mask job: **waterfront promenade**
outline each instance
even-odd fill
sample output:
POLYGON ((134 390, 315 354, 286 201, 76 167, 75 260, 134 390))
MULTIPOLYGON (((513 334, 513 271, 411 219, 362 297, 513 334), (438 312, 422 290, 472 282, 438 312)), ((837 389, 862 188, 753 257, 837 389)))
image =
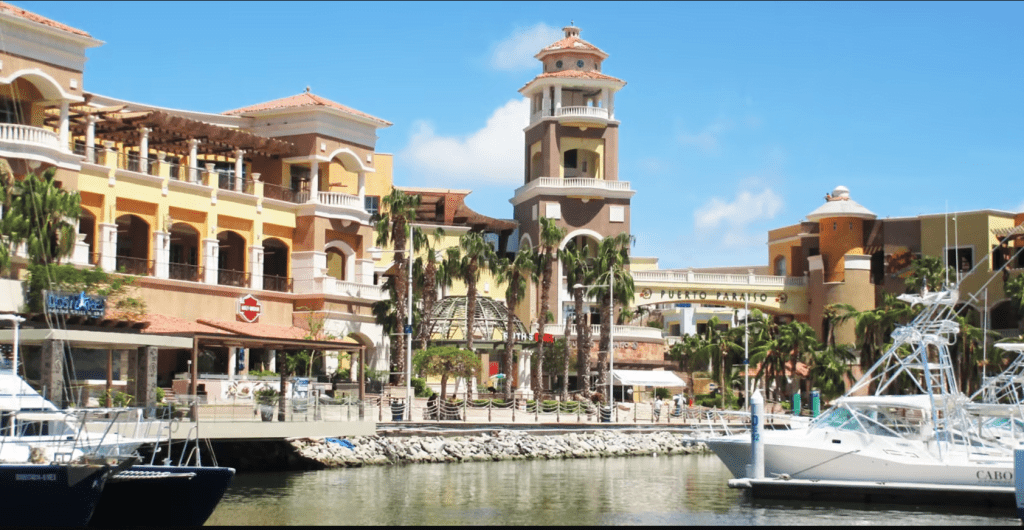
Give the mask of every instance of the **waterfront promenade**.
MULTIPOLYGON (((656 415, 650 403, 620 403, 610 412, 585 403, 548 401, 538 405, 532 401, 521 400, 518 406, 499 400, 465 400, 439 405, 437 401, 418 397, 412 402, 411 417, 405 414, 404 401, 391 399, 386 396, 372 396, 362 401, 354 400, 335 402, 331 400, 305 399, 287 401, 282 422, 279 407, 272 407, 271 421, 265 421, 252 400, 241 400, 231 403, 197 404, 198 423, 185 416, 172 430, 173 439, 185 439, 191 436, 214 440, 259 440, 345 436, 365 436, 380 432, 494 429, 535 430, 620 429, 624 428, 653 429, 721 434, 734 434, 749 429, 749 415, 741 411, 727 411, 702 407, 683 407, 677 415, 668 404, 656 415)), ((795 421, 791 415, 769 415, 768 422, 778 428, 785 428, 795 421)), ((189 396, 178 396, 187 403, 189 396)))

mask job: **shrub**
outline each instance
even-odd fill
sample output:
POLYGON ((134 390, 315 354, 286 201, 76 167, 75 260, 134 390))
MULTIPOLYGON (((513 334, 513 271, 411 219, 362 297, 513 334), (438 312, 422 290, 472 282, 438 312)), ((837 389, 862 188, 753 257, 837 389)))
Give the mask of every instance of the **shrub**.
POLYGON ((657 397, 664 399, 671 399, 672 396, 670 391, 666 388, 656 388, 654 394, 657 397))
POLYGON ((156 395, 156 402, 159 403, 164 403, 165 401, 166 395, 165 391, 161 388, 160 387, 156 387, 155 391, 156 395))
POLYGON ((424 397, 428 398, 433 397, 435 393, 428 387, 425 378, 419 378, 413 377, 411 381, 414 392, 415 397, 424 397))

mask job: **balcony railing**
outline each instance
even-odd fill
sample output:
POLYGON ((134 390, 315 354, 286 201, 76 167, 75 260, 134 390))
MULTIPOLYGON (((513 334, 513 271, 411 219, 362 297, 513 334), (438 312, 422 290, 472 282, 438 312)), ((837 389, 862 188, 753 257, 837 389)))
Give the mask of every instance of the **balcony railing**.
POLYGON ((291 278, 272 275, 263 275, 263 289, 266 290, 281 292, 292 292, 293 287, 291 278))
POLYGON ((792 277, 763 275, 704 273, 689 271, 635 271, 631 273, 635 282, 660 282, 738 285, 750 285, 774 287, 793 286, 802 286, 806 284, 805 277, 792 277))
POLYGON ((571 117, 594 118, 605 120, 610 120, 608 109, 599 107, 583 106, 565 106, 553 110, 548 109, 533 113, 531 116, 531 123, 538 121, 545 117, 555 116, 556 117, 571 117))
POLYGON ((60 144, 58 135, 48 130, 42 128, 25 125, 2 123, 0 126, 0 142, 10 142, 24 144, 30 144, 59 151, 64 150, 60 144))
POLYGON ((329 276, 316 278, 315 282, 321 284, 319 292, 329 295, 336 295, 362 299, 375 300, 381 300, 385 298, 386 291, 382 285, 364 284, 339 280, 329 276))
MULTIPOLYGON (((333 192, 317 192, 317 202, 324 205, 365 211, 365 206, 364 201, 357 196, 333 192)), ((310 192, 305 191, 295 193, 297 203, 304 203, 309 202, 310 192)))
POLYGON ((224 269, 217 269, 217 281, 218 285, 224 285, 241 287, 245 287, 249 286, 249 273, 244 271, 240 271, 224 269))
POLYGON ((610 191, 630 191, 630 183, 627 181, 613 181, 583 177, 565 178, 540 177, 533 180, 516 190, 515 194, 519 195, 527 191, 537 188, 584 189, 610 191))
POLYGON ((265 183, 264 186, 264 198, 272 199, 295 203, 299 203, 298 196, 299 192, 289 188, 277 185, 265 183))
POLYGON ((136 153, 132 153, 118 152, 117 157, 117 168, 138 173, 142 173, 154 176, 158 176, 157 158, 153 157, 143 157, 136 153), (142 170, 145 164, 145 171, 142 170))
POLYGON ((116 271, 126 274, 141 276, 149 276, 152 269, 153 261, 145 258, 137 258, 125 256, 116 256, 116 271))
POLYGON ((200 281, 202 277, 202 268, 196 265, 177 263, 170 263, 168 267, 168 275, 169 279, 196 282, 200 281))
POLYGON ((218 189, 240 192, 240 193, 253 194, 254 192, 254 188, 253 181, 237 176, 233 173, 222 172, 218 171, 218 189))

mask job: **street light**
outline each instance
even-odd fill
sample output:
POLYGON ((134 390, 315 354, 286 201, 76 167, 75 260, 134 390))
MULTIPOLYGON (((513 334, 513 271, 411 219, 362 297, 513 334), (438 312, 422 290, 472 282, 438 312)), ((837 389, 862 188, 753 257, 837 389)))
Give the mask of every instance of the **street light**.
MULTIPOLYGON (((609 324, 609 344, 608 348, 609 358, 609 375, 608 386, 609 406, 614 408, 613 382, 614 378, 614 323, 612 320, 609 324)), ((611 308, 609 318, 614 320, 614 290, 613 292, 614 279, 613 268, 609 267, 609 283, 605 284, 589 285, 575 284, 574 289, 582 289, 585 287, 608 287, 611 308)), ((575 316, 580 319, 580 314, 575 316)), ((585 368, 589 371, 589 366, 585 368)))
POLYGON ((367 250, 376 258, 379 258, 381 253, 386 252, 396 253, 401 252, 407 252, 408 267, 407 294, 408 299, 407 304, 407 323, 403 332, 406 337, 406 369, 405 373, 406 383, 406 404, 405 411, 406 421, 411 421, 411 412, 413 396, 411 382, 411 359, 412 355, 413 299, 412 264, 413 226, 411 221, 409 224, 409 235, 407 241, 407 249, 384 250, 377 248, 371 248, 367 250))

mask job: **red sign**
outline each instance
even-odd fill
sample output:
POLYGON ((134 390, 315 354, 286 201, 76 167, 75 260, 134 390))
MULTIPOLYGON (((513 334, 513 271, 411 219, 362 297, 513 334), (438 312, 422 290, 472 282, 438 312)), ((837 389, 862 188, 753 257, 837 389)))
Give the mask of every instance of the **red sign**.
MULTIPOLYGON (((545 333, 543 337, 543 342, 549 343, 553 343, 554 341, 554 336, 550 334, 545 333)), ((535 332, 534 337, 534 341, 538 341, 539 334, 535 332)))
POLYGON ((255 323, 258 319, 261 313, 262 309, 261 303, 252 295, 250 294, 239 299, 237 303, 238 307, 238 314, 244 322, 255 323))

